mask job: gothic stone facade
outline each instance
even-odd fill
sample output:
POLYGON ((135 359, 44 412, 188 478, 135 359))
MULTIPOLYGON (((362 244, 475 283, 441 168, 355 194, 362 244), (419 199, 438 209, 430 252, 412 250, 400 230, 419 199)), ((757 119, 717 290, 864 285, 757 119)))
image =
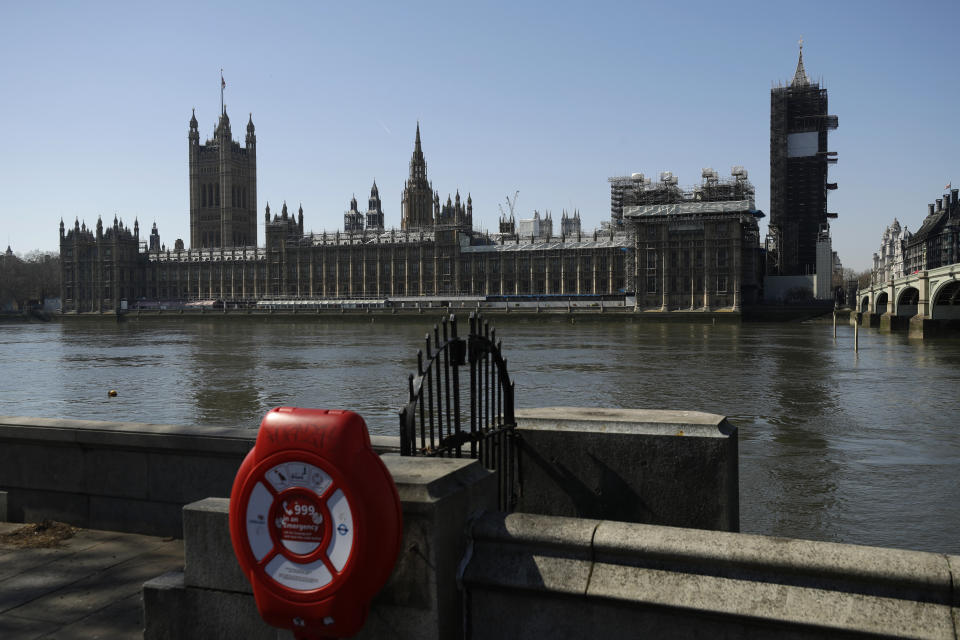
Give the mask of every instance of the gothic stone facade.
POLYGON ((904 260, 905 273, 909 274, 960 262, 960 202, 958 196, 960 189, 952 189, 949 193, 945 193, 943 197, 928 205, 928 214, 917 231, 907 241, 904 260))
MULTIPOLYGON (((251 242, 253 230, 238 236, 220 234, 232 241, 214 247, 216 227, 208 227, 187 249, 179 239, 172 248, 161 244, 155 225, 148 242, 140 243, 138 223, 131 232, 119 220, 104 232, 99 221, 96 235, 77 222, 72 230, 61 229, 62 297, 64 312, 101 312, 119 309, 124 299, 132 308, 169 307, 214 300, 246 306, 264 300, 315 299, 341 300, 468 296, 623 296, 642 291, 641 307, 648 308, 657 294, 659 309, 669 286, 668 309, 737 307, 743 298, 739 287, 754 288, 754 280, 742 274, 752 270, 746 257, 758 242, 753 206, 729 205, 722 213, 689 211, 683 216, 664 217, 634 212, 622 231, 611 225, 602 232, 581 233, 578 213, 573 224, 561 224, 561 233, 524 237, 514 232, 485 234, 472 229, 472 198, 449 197, 444 205, 428 180, 418 127, 409 179, 403 192, 401 229, 384 229, 378 189, 374 183, 366 216, 352 202, 346 231, 320 234, 305 233, 303 207, 293 215, 284 203, 279 214, 271 215, 269 204, 265 209, 265 240, 262 248, 251 242), (689 290, 673 276, 687 271, 654 271, 654 284, 649 286, 649 264, 657 263, 670 270, 682 251, 699 250, 701 258, 690 257, 694 266, 706 260, 703 301, 684 305, 681 294, 702 291, 694 276, 689 290), (643 271, 637 269, 637 256, 643 256, 643 271), (658 252, 655 259, 648 258, 651 248, 658 252)), ((255 175, 247 174, 246 195, 241 187, 238 208, 246 211, 255 195, 255 175)), ((210 208, 203 181, 197 182, 200 195, 195 203, 194 174, 191 169, 191 207, 210 208)), ((254 145, 252 122, 248 127, 248 152, 254 145)), ((225 141, 225 113, 218 128, 225 141)), ((218 187, 223 210, 223 184, 218 187)))
POLYGON ((192 115, 189 125, 190 244, 192 248, 231 247, 252 247, 257 245, 256 201, 256 136, 251 114, 246 130, 246 144, 243 148, 232 137, 229 117, 224 109, 212 137, 200 145, 197 117, 192 115))
POLYGON ((678 187, 676 178, 667 172, 661 175, 661 181, 652 185, 641 176, 635 186, 623 191, 623 219, 634 228, 635 289, 638 309, 668 311, 712 311, 722 309, 740 310, 744 304, 752 304, 759 301, 763 269, 759 254, 759 234, 758 219, 764 215, 754 205, 754 190, 742 168, 734 167, 732 180, 722 181, 712 169, 704 169, 702 184, 688 192, 678 187))

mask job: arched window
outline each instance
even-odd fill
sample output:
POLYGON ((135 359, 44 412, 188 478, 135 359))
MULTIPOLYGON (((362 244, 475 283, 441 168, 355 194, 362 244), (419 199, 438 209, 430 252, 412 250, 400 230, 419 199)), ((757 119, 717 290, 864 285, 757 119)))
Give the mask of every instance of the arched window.
POLYGON ((221 189, 217 188, 214 190, 215 196, 215 206, 220 206, 220 190, 221 189))

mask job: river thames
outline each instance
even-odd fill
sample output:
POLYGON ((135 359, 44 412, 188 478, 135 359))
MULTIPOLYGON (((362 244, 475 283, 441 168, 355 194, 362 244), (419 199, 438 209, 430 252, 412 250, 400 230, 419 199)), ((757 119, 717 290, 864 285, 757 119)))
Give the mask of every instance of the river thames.
MULTIPOLYGON (((583 406, 693 410, 724 414, 739 428, 741 530, 745 532, 960 554, 960 403, 960 340, 909 341, 903 336, 860 331, 860 354, 853 352, 853 327, 842 325, 835 340, 830 323, 742 324, 633 323, 624 321, 493 316, 516 387, 517 407, 583 406)), ((406 376, 415 368, 415 353, 433 319, 426 315, 417 320, 378 316, 347 319, 155 319, 147 321, 72 320, 42 324, 0 323, 0 414, 256 428, 264 412, 279 405, 353 409, 364 415, 373 433, 397 434, 397 410, 406 400, 406 376)))

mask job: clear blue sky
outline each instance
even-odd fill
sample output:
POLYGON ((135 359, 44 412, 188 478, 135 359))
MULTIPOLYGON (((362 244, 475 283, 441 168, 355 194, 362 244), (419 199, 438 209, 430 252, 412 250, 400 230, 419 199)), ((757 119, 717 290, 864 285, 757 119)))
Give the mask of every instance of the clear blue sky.
POLYGON ((388 226, 399 225, 401 189, 407 174, 416 121, 420 119, 429 177, 440 194, 472 192, 475 225, 495 230, 499 203, 519 189, 518 213, 578 208, 590 229, 609 217, 608 175, 672 170, 684 185, 699 182, 701 167, 712 166, 726 176, 731 165, 744 165, 757 188, 757 206, 769 211, 769 93, 772 83, 792 77, 801 35, 807 72, 829 88, 830 109, 841 123, 830 139, 840 161, 830 172, 840 189, 830 195, 834 244, 846 267, 867 268, 883 231, 895 216, 915 230, 948 180, 960 185, 957 118, 960 111, 956 46, 957 4, 946 2, 685 3, 364 3, 87 3, 5 2, 0 9, 0 121, 5 123, 0 168, 0 242, 19 251, 58 248, 58 220, 139 219, 142 230, 157 222, 164 244, 188 236, 187 128, 195 106, 203 140, 211 135, 219 109, 219 72, 224 67, 227 106, 236 138, 242 140, 247 114, 252 112, 258 139, 258 207, 303 203, 307 230, 338 229, 353 193, 364 206, 373 178, 379 184, 388 226))

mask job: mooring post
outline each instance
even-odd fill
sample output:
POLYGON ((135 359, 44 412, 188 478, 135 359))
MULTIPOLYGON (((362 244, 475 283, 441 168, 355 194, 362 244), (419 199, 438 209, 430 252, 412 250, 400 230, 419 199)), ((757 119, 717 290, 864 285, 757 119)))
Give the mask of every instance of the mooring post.
POLYGON ((858 352, 859 327, 859 323, 858 322, 856 325, 855 323, 854 344, 854 348, 855 352, 858 352))
POLYGON ((833 336, 836 340, 837 334, 837 314, 836 310, 834 310, 833 315, 833 336))

